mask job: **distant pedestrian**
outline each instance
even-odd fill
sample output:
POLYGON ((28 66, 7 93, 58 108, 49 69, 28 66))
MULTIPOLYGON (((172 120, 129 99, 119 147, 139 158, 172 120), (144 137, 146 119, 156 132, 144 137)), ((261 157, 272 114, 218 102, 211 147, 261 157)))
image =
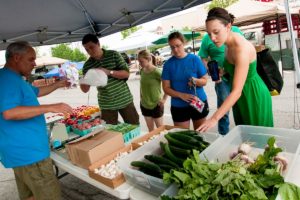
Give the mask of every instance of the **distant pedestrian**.
POLYGON ((65 70, 62 66, 63 65, 59 64, 58 67, 59 78, 62 79, 67 77, 65 70))
POLYGON ((75 65, 76 64, 72 64, 70 65, 71 77, 71 81, 70 79, 71 84, 71 88, 77 88, 78 83, 79 79, 79 74, 78 70, 75 65))

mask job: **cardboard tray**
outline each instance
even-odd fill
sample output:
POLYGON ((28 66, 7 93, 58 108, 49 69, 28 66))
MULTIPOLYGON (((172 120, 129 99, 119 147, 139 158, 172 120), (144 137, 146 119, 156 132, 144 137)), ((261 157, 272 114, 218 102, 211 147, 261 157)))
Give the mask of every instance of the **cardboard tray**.
POLYGON ((119 153, 124 152, 128 152, 133 149, 131 145, 128 145, 111 154, 94 163, 90 166, 89 165, 88 172, 89 176, 94 179, 112 188, 115 188, 125 182, 125 178, 122 172, 121 174, 120 174, 113 179, 106 178, 98 174, 94 173, 94 170, 102 165, 104 165, 108 163, 116 157, 119 153))
POLYGON ((139 143, 146 141, 148 141, 151 137, 155 135, 159 135, 160 133, 161 132, 165 130, 171 130, 169 129, 180 128, 178 129, 183 128, 179 126, 163 125, 146 134, 132 141, 132 143, 131 143, 134 150, 142 146, 139 143))

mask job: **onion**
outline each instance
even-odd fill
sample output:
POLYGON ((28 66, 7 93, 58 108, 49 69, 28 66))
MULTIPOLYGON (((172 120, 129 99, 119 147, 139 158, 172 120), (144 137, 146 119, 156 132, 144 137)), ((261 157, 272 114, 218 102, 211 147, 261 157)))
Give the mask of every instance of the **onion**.
POLYGON ((238 154, 238 152, 233 152, 230 154, 230 158, 231 160, 235 158, 238 154))
POLYGON ((285 157, 278 155, 274 157, 274 161, 277 163, 281 165, 282 171, 285 171, 287 169, 288 161, 285 157))
POLYGON ((243 155, 248 155, 250 152, 252 148, 250 144, 246 143, 242 143, 238 148, 238 153, 245 154, 243 155))
POLYGON ((250 164, 254 163, 254 160, 250 157, 248 155, 242 154, 240 158, 242 159, 240 160, 243 160, 246 164, 250 164))

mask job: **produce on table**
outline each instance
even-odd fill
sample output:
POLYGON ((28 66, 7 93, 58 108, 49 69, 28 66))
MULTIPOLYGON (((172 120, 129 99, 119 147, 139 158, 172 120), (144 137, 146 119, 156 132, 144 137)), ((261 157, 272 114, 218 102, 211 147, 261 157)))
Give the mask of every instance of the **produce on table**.
POLYGON ((118 160, 124 157, 129 154, 129 153, 133 151, 131 150, 128 152, 120 152, 115 158, 105 165, 101 165, 101 167, 94 170, 94 173, 98 174, 104 177, 109 179, 113 179, 122 173, 122 172, 118 166, 117 164, 118 160))
POLYGON ((90 106, 82 105, 82 106, 74 108, 73 107, 73 112, 70 114, 65 115, 65 119, 61 121, 63 122, 61 123, 65 123, 67 125, 72 125, 80 123, 78 122, 86 121, 92 119, 92 115, 99 112, 100 111, 99 107, 95 106, 90 106))
MULTIPOLYGON (((266 148, 263 154, 258 155, 254 162, 249 162, 241 158, 244 156, 248 156, 250 152, 248 147, 239 153, 226 163, 210 162, 206 160, 201 160, 198 151, 194 150, 192 155, 184 161, 182 169, 172 169, 169 173, 165 172, 163 175, 164 182, 168 184, 175 182, 179 188, 177 195, 173 197, 165 196, 160 197, 163 200, 199 200, 203 199, 212 200, 226 199, 245 200, 260 200, 275 199, 279 192, 282 200, 300 200, 300 189, 296 185, 289 183, 284 183, 284 179, 281 174, 281 170, 277 161, 278 153, 282 152, 282 149, 275 146, 275 138, 271 137, 268 141, 268 148, 266 148)), ((249 157, 247 159, 255 159, 249 157)))
POLYGON ((96 118, 93 120, 88 122, 84 122, 80 124, 74 124, 72 127, 79 130, 83 130, 92 129, 90 128, 95 127, 101 125, 102 121, 100 118, 96 118))
POLYGON ((163 176, 163 172, 170 172, 170 170, 179 169, 183 166, 184 161, 191 153, 193 149, 203 151, 209 144, 208 142, 204 141, 202 137, 198 133, 194 131, 186 130, 188 131, 170 132, 164 135, 168 142, 169 143, 160 142, 160 146, 163 153, 163 155, 145 155, 144 157, 147 161, 135 161, 131 162, 131 165, 146 174, 160 178, 164 177, 163 176))
POLYGON ((159 134, 158 134, 151 136, 149 139, 138 143, 141 147, 142 146, 151 141, 159 137, 161 136, 159 135, 163 135, 168 133, 168 131, 166 130, 161 131, 159 134))

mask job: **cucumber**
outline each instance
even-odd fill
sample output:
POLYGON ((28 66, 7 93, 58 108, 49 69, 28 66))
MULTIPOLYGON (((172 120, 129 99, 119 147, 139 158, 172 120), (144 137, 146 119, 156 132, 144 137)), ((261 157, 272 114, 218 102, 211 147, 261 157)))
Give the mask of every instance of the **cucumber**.
POLYGON ((194 145, 188 144, 180 141, 172 137, 170 136, 172 135, 166 134, 164 137, 167 139, 170 144, 180 148, 187 149, 197 149, 194 145))
POLYGON ((192 130, 186 130, 182 131, 170 132, 168 134, 176 133, 179 134, 189 135, 194 136, 194 135, 198 135, 200 134, 196 131, 192 130))
POLYGON ((186 158, 191 154, 191 150, 182 149, 174 146, 173 145, 169 145, 169 147, 171 151, 174 155, 176 155, 186 158))
POLYGON ((184 161, 184 159, 181 159, 175 156, 171 151, 169 147, 169 144, 165 144, 164 147, 164 151, 167 157, 174 162, 179 165, 182 166, 182 165, 184 161))
POLYGON ((145 174, 155 177, 162 179, 163 177, 163 173, 162 172, 158 173, 150 170, 149 169, 139 168, 139 171, 143 172, 145 174))
POLYGON ((161 156, 153 155, 145 155, 144 158, 160 166, 162 164, 172 166, 174 168, 179 168, 179 166, 174 162, 168 159, 161 156))
POLYGON ((171 136, 171 137, 178 140, 188 144, 193 144, 191 145, 199 146, 199 141, 193 137, 189 136, 190 135, 175 133, 173 133, 169 135, 171 136))
POLYGON ((166 164, 159 164, 159 167, 166 172, 170 172, 173 168, 174 170, 174 167, 166 164))
POLYGON ((160 167, 157 165, 152 163, 148 163, 141 161, 132 161, 131 164, 133 166, 139 168, 139 170, 146 173, 150 175, 149 173, 154 176, 154 175, 158 175, 162 173, 160 167))

